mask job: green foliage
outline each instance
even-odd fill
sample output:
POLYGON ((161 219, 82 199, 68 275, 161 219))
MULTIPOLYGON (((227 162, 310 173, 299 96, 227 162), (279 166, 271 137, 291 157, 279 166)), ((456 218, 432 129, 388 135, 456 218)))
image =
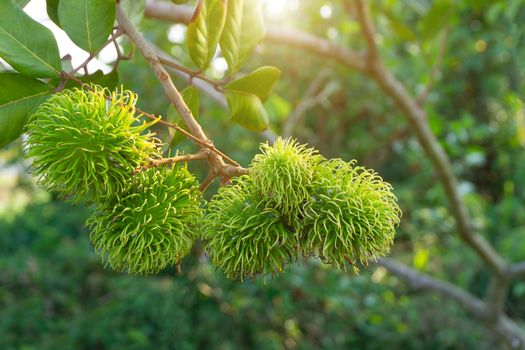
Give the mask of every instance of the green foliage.
POLYGON ((269 121, 267 113, 260 99, 254 94, 242 91, 227 90, 225 93, 229 109, 232 115, 232 121, 244 127, 249 130, 256 132, 260 132, 266 130, 269 124, 269 121))
POLYGON ((255 70, 249 74, 233 81, 224 86, 226 90, 237 91, 242 91, 256 95, 263 103, 266 101, 271 94, 277 81, 281 76, 281 71, 275 67, 269 66, 263 66, 255 70))
POLYGON ((400 220, 401 212, 398 206, 390 184, 386 183, 374 172, 355 165, 355 161, 347 163, 339 159, 319 163, 316 168, 316 174, 314 182, 304 215, 304 233, 300 241, 304 254, 318 256, 325 262, 339 268, 346 270, 346 263, 351 263, 357 272, 356 263, 366 264, 370 260, 388 253, 393 243, 396 228, 400 220))
POLYGON ((58 7, 58 16, 61 28, 65 31, 74 43, 81 48, 92 53, 101 48, 108 38, 113 28, 115 19, 116 9, 114 0, 60 0, 58 7))
POLYGON ((57 44, 50 30, 35 21, 30 17, 16 4, 14 0, 5 0, 0 2, 0 58, 3 59, 19 72, 34 77, 44 77, 49 78, 58 76, 61 69, 61 63, 57 44))
POLYGON ((15 73, 0 73, 0 148, 17 138, 23 131, 28 115, 46 99, 52 92, 51 86, 36 79, 31 78, 15 73))
POLYGON ((107 201, 97 204, 96 210, 87 222, 91 230, 90 237, 97 251, 105 262, 116 270, 130 273, 147 274, 155 273, 169 266, 176 265, 190 250, 197 235, 202 218, 201 197, 197 181, 186 168, 178 165, 174 167, 152 168, 138 173, 131 178, 125 188, 107 201))
POLYGON ((207 68, 215 53, 219 42, 226 19, 227 9, 227 0, 200 0, 193 16, 188 26, 187 34, 188 40, 188 47, 190 55, 194 62, 201 71, 207 68))
POLYGON ((32 116, 28 129, 29 135, 27 141, 27 157, 33 158, 32 170, 39 178, 40 184, 47 189, 58 192, 75 203, 84 200, 98 200, 123 190, 132 172, 157 154, 156 146, 151 133, 141 134, 150 124, 144 123, 140 124, 135 112, 136 95, 129 91, 113 92, 93 86, 93 92, 79 89, 70 90, 54 95, 38 108, 32 116), (106 95, 111 96, 111 101, 106 100, 106 95))
POLYGON ((229 109, 232 114, 232 121, 250 130, 258 132, 266 130, 269 124, 269 119, 263 104, 268 98, 272 92, 274 86, 281 75, 280 70, 274 67, 269 66, 265 66, 259 68, 247 75, 231 82, 225 86, 225 93, 227 100, 229 109))
POLYGON ((258 44, 261 42, 265 35, 265 31, 263 19, 261 15, 262 11, 262 4, 261 0, 239 0, 235 1, 228 1, 228 14, 220 41, 220 46, 225 59, 229 66, 232 73, 237 72, 258 44))
POLYGON ((273 207, 255 185, 249 176, 243 176, 235 179, 232 184, 219 189, 208 205, 204 223, 203 236, 205 243, 205 248, 215 266, 222 270, 227 277, 242 280, 248 277, 254 278, 258 275, 274 274, 283 271, 288 263, 296 259, 298 242, 295 234, 288 229, 285 218, 281 212, 273 207))
POLYGON ((298 217, 303 209, 303 205, 310 196, 310 188, 314 178, 315 166, 322 158, 313 148, 309 148, 305 145, 298 144, 295 140, 278 138, 273 145, 264 144, 260 147, 262 153, 255 156, 250 167, 250 174, 257 189, 259 191, 269 198, 275 208, 285 215, 292 217, 298 217))

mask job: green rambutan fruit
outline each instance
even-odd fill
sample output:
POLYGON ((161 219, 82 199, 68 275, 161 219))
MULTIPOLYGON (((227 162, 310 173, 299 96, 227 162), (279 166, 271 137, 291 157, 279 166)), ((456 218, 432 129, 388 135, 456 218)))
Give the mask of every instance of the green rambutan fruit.
POLYGON ((213 264, 223 271, 228 278, 237 279, 254 278, 258 275, 274 274, 283 271, 288 263, 293 262, 297 257, 298 240, 295 234, 290 231, 281 212, 271 205, 254 185, 250 176, 246 175, 234 179, 232 183, 219 189, 217 193, 208 204, 203 227, 203 237, 205 249, 213 264))
POLYGON ((305 145, 298 144, 295 140, 278 138, 273 145, 266 144, 262 144, 261 149, 262 153, 255 156, 250 167, 250 175, 252 176, 254 185, 262 194, 270 199, 275 209, 293 219, 299 216, 305 202, 310 197, 310 187, 314 176, 315 166, 323 159, 313 148, 309 148, 305 145))
POLYGON ((197 181, 185 166, 175 165, 174 167, 152 168, 137 173, 127 183, 125 189, 105 202, 97 204, 96 210, 88 220, 87 224, 91 230, 90 236, 96 251, 106 263, 116 270, 130 273, 145 274, 155 273, 166 267, 179 263, 181 258, 189 253, 194 241, 198 236, 202 222, 201 195, 197 181))
POLYGON ((41 105, 32 116, 28 127, 27 156, 33 158, 32 171, 39 179, 39 183, 47 189, 58 192, 73 202, 84 200, 97 200, 122 190, 133 172, 158 153, 153 134, 142 132, 153 123, 139 123, 139 117, 135 113, 136 93, 123 90, 111 93, 106 89, 93 86, 91 91, 79 89, 68 90, 54 95, 41 105), (111 96, 111 101, 107 100, 105 96, 111 96))
POLYGON ((355 263, 367 264, 368 260, 387 254, 393 242, 396 228, 399 223, 401 212, 394 194, 391 185, 385 182, 374 172, 363 167, 355 165, 355 161, 348 163, 338 159, 321 162, 316 168, 316 174, 308 202, 306 206, 301 244, 303 254, 308 255, 319 256, 324 262, 339 268, 346 270, 346 263, 353 265, 354 271, 358 271, 355 263))

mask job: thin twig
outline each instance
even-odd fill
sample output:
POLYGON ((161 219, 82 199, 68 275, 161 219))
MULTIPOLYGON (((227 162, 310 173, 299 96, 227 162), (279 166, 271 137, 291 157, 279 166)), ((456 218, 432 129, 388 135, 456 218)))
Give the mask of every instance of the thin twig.
POLYGON ((121 30, 117 29, 103 45, 98 49, 94 52, 89 54, 88 58, 81 64, 70 72, 68 74, 69 76, 73 76, 77 73, 82 69, 87 69, 87 65, 107 46, 113 42, 124 33, 121 30))
POLYGON ((367 55, 369 59, 369 64, 377 60, 379 56, 378 50, 375 39, 375 29, 372 20, 371 20, 368 6, 366 6, 362 0, 356 0, 355 2, 357 15, 363 34, 367 43, 367 55))
POLYGON ((212 170, 210 170, 207 176, 200 186, 200 188, 199 188, 201 192, 204 192, 208 187, 214 180, 217 176, 217 174, 212 170))
POLYGON ((206 160, 209 156, 204 152, 200 151, 200 152, 193 154, 189 154, 183 155, 167 158, 155 159, 151 159, 149 163, 141 167, 138 171, 142 170, 146 170, 150 168, 162 166, 168 166, 176 163, 183 162, 187 162, 195 160, 206 160))
POLYGON ((323 69, 315 79, 311 83, 304 94, 299 103, 290 114, 283 127, 282 136, 286 138, 287 137, 293 136, 294 130, 303 117, 306 111, 311 108, 326 100, 333 90, 325 89, 320 93, 318 93, 320 89, 327 79, 331 70, 327 69, 323 69))
POLYGON ((222 92, 223 90, 223 86, 227 81, 218 81, 208 78, 201 73, 203 72, 194 71, 183 66, 179 64, 172 60, 166 58, 162 56, 157 56, 160 62, 165 65, 172 68, 180 71, 187 74, 190 78, 189 77, 190 84, 194 78, 197 78, 205 81, 212 85, 216 90, 222 92))

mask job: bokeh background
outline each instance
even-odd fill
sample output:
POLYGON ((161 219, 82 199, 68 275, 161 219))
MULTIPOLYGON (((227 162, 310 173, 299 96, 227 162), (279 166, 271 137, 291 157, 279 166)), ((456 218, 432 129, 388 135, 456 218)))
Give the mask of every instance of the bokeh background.
MULTIPOLYGON (((315 260, 300 261, 280 276, 241 283, 227 280, 209 264, 198 242, 191 256, 184 260, 180 275, 173 268, 147 278, 111 272, 94 253, 84 223, 91 208, 70 205, 37 187, 24 159, 21 139, 0 150, 0 349, 450 349, 493 349, 502 346, 480 322, 468 316, 459 305, 426 292, 411 289, 380 267, 371 265, 357 276, 332 269, 315 260)), ((478 229, 509 261, 525 260, 525 113, 523 108, 525 67, 525 0, 456 1, 445 11, 436 11, 436 0, 380 0, 371 2, 373 18, 379 30, 378 43, 386 64, 415 95, 422 92, 445 39, 447 48, 425 107, 432 129, 451 158, 464 197, 478 229)), ((393 185, 404 213, 391 256, 419 270, 449 281, 482 297, 488 282, 488 272, 475 255, 457 238, 446 200, 435 173, 403 117, 372 80, 310 54, 283 46, 263 44, 247 65, 246 71, 264 64, 276 66, 284 73, 267 105, 273 129, 278 135, 314 80, 319 82, 316 94, 322 96, 302 114, 293 136, 319 149, 324 156, 357 161, 372 168, 393 185)), ((268 24, 304 29, 341 45, 357 49, 364 47, 357 23, 344 12, 340 1, 302 0, 270 0, 265 3, 268 24)), ((201 124, 218 147, 246 166, 265 139, 228 122, 229 115, 211 99, 201 96, 201 124)), ((132 60, 121 63, 118 70, 121 83, 139 93, 139 107, 152 113, 165 114, 169 103, 143 60, 137 54, 132 60)), ((144 19, 141 28, 149 40, 190 66, 184 42, 185 26, 144 19)), ((510 288, 505 310, 512 318, 525 319, 525 281, 517 281, 510 288)), ((40 10, 42 1, 34 0, 25 8, 47 25, 51 25, 40 10)), ((224 73, 225 64, 219 57, 208 73, 220 79, 224 73)), ((106 71, 114 56, 106 51, 97 64, 106 71)), ((202 180, 206 169, 192 163, 192 168, 202 180)), ((188 150, 194 149, 189 141, 179 147, 188 150)), ((68 43, 61 52, 75 49, 68 43)), ((205 193, 208 197, 216 191, 213 187, 205 193)), ((186 83, 176 79, 177 86, 184 87, 186 83)), ((82 62, 80 51, 73 58, 82 62)))

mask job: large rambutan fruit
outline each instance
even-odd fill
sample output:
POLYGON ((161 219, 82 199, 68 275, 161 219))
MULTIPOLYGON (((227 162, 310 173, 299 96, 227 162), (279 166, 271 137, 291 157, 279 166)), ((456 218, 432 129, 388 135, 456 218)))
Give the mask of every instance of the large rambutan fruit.
POLYGON ((208 204, 204 220, 203 237, 205 249, 213 264, 223 271, 226 276, 233 279, 253 278, 259 275, 275 274, 284 270, 287 264, 296 259, 298 243, 296 235, 290 231, 281 212, 271 205, 268 201, 259 191, 249 176, 246 175, 233 180, 232 184, 222 187, 208 204))
POLYGON ((123 190, 107 201, 97 204, 96 210, 87 222, 91 230, 90 237, 95 247, 96 252, 100 254, 103 260, 115 270, 140 274, 148 274, 155 273, 169 266, 178 264, 181 258, 189 253, 194 241, 198 236, 202 222, 201 195, 197 181, 185 167, 177 165, 173 167, 153 168, 139 172, 130 179, 123 190))
POLYGON ((97 200, 122 190, 133 172, 156 154, 157 150, 151 133, 143 133, 150 124, 140 122, 135 110, 137 95, 129 91, 110 92, 106 89, 93 86, 91 90, 74 89, 55 94, 42 104, 32 116, 28 127, 27 156, 32 158, 32 171, 37 176, 41 185, 50 191, 56 191, 73 202, 84 200, 97 200), (105 96, 111 96, 110 101, 105 96))
POLYGON ((313 181, 315 165, 323 159, 315 150, 304 145, 298 144, 295 140, 278 138, 273 145, 265 144, 261 146, 262 153, 255 156, 250 167, 250 174, 253 178, 253 182, 256 188, 273 203, 273 207, 282 214, 287 215, 292 219, 299 217, 304 204, 310 195, 310 187, 313 181))
POLYGON ((325 262, 339 268, 345 269, 350 263, 357 272, 356 263, 365 264, 370 260, 387 254, 393 242, 396 227, 399 223, 401 212, 394 194, 391 185, 383 181, 376 173, 361 166, 356 166, 354 162, 347 163, 339 159, 319 163, 316 168, 316 174, 309 200, 306 206, 301 246, 304 254, 318 256, 325 262))

